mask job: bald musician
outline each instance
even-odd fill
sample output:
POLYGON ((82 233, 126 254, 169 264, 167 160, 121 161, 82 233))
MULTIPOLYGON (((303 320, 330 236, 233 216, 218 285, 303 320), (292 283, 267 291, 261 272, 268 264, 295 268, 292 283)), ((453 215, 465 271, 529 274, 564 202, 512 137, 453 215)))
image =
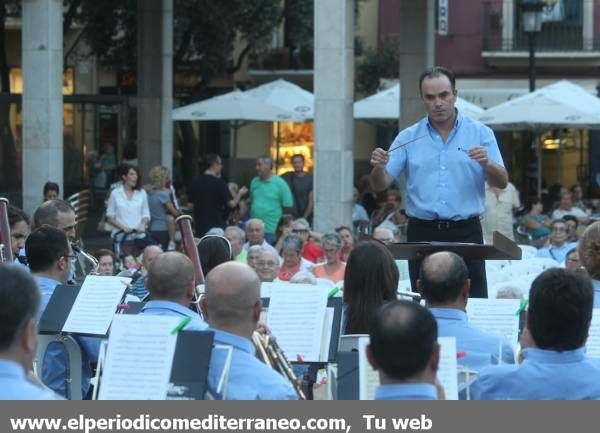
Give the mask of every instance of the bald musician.
POLYGON ((146 279, 146 287, 150 294, 150 300, 145 304, 140 313, 141 314, 181 317, 183 319, 190 316, 191 320, 184 330, 202 331, 209 327, 196 312, 192 311, 189 307, 194 298, 195 285, 193 264, 187 256, 178 252, 166 252, 156 256, 149 267, 146 279))
MULTIPOLYGON (((256 358, 254 345, 251 340, 259 319, 262 307, 260 296, 260 280, 254 271, 246 265, 231 261, 217 266, 207 275, 204 296, 201 301, 202 311, 211 328, 215 333, 215 343, 233 346, 233 353, 227 388, 227 400, 290 400, 297 399, 295 391, 286 379, 256 358)), ((223 359, 215 349, 211 361, 209 373, 209 387, 214 390, 222 368, 223 359)))

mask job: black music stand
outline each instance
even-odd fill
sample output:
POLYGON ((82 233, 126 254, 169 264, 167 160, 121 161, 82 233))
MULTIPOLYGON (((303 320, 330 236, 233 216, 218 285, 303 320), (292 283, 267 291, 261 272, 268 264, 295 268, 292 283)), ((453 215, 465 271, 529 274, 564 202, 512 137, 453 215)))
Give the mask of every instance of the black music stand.
POLYGON ((487 244, 477 244, 453 242, 418 242, 392 243, 387 245, 395 259, 420 260, 433 253, 441 251, 451 251, 461 256, 467 260, 521 260, 522 254, 521 250, 517 244, 500 233, 496 231, 493 234, 493 242, 491 245, 487 244))

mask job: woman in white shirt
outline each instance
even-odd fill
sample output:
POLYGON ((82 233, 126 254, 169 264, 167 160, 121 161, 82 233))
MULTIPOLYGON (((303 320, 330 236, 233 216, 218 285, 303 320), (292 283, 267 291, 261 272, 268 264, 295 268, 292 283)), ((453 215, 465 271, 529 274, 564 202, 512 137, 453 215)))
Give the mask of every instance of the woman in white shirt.
POLYGON ((122 180, 122 184, 111 191, 108 202, 107 212, 106 210, 107 221, 115 227, 112 233, 113 238, 117 232, 122 230, 125 233, 129 233, 135 230, 140 233, 144 233, 150 219, 150 215, 147 196, 146 192, 141 187, 141 178, 138 168, 132 165, 126 164, 120 165, 120 175, 122 180))

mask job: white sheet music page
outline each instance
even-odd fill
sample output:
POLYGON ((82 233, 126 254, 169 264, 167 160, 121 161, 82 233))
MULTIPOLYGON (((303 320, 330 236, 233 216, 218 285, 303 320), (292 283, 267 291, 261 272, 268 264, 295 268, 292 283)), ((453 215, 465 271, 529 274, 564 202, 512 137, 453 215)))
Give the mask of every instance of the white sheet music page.
POLYGON ((322 334, 322 341, 320 353, 320 362, 328 362, 329 356, 329 351, 331 342, 333 322, 334 320, 335 308, 331 307, 326 307, 324 324, 322 334))
POLYGON ((115 314, 115 310, 122 298, 128 284, 131 280, 130 278, 103 276, 87 276, 82 286, 63 327, 63 332, 79 333, 99 335, 106 335, 115 314))
POLYGON ((166 398, 177 338, 177 334, 172 335, 171 331, 180 323, 180 318, 169 316, 139 315, 116 315, 113 321, 99 393, 99 400, 162 400, 166 398))
POLYGON ((517 299, 501 299, 469 298, 467 305, 467 315, 470 323, 482 330, 501 337, 511 344, 515 351, 518 341, 519 317, 516 313, 520 306, 521 301, 517 299))
POLYGON ((359 337, 358 343, 359 361, 359 400, 374 400, 376 389, 380 384, 379 373, 375 370, 372 367, 368 361, 366 354, 366 347, 369 343, 369 339, 369 336, 359 337))
POLYGON ((261 282, 261 292, 260 294, 261 298, 270 298, 272 290, 280 289, 284 289, 296 291, 302 291, 308 288, 314 287, 314 285, 308 284, 301 284, 291 283, 284 281, 275 281, 271 282, 261 282))
POLYGON ((445 395, 447 400, 458 400, 458 387, 456 347, 456 341, 455 337, 439 337, 438 342, 440 345, 440 362, 437 376, 444 389, 445 395))
POLYGON ((589 357, 596 359, 600 359, 600 309, 594 309, 593 311, 591 325, 589 329, 588 338, 586 344, 586 352, 589 357))
POLYGON ((312 362, 318 362, 320 353, 324 325, 328 291, 326 287, 308 285, 299 290, 290 290, 286 288, 272 287, 267 318, 267 323, 281 348, 289 361, 298 361, 298 354, 303 361, 312 362))

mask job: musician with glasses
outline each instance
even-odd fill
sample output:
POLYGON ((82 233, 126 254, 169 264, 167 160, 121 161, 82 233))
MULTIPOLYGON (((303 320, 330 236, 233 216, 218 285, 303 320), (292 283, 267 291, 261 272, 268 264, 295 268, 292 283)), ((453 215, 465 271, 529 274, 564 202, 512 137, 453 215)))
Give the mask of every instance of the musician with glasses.
POLYGON ((46 388, 33 382, 28 377, 36 352, 37 340, 37 320, 40 304, 40 295, 34 279, 24 270, 16 266, 0 264, 0 317, 2 317, 0 337, 0 400, 52 400, 60 398, 57 394, 46 388))
POLYGON ((188 330, 200 331, 208 329, 208 325, 204 322, 198 314, 189 308, 195 297, 194 267, 190 259, 180 252, 166 252, 157 256, 149 267, 146 279, 146 286, 150 295, 150 299, 143 307, 140 314, 181 317, 182 319, 187 317, 191 318, 191 322, 184 328, 188 330))
MULTIPOLYGON (((491 129, 479 122, 467 117, 455 108, 457 93, 454 74, 444 67, 433 67, 422 74, 419 80, 420 95, 427 114, 422 120, 400 132, 387 151, 377 147, 372 153, 371 160, 373 167, 370 177, 374 190, 383 191, 404 173, 406 177, 407 187, 406 213, 409 218, 407 229, 407 242, 427 241, 466 242, 482 244, 483 240, 480 218, 485 209, 485 180, 490 186, 503 189, 507 186, 508 178, 495 137, 491 129)), ((472 284, 471 297, 487 297, 487 287, 484 260, 467 261, 472 284)), ((409 266, 411 285, 415 291, 420 262, 411 259, 409 266)))
POLYGON ((551 227, 551 233, 549 238, 550 244, 548 247, 539 249, 536 255, 538 257, 549 258, 553 259, 558 263, 563 263, 568 252, 577 247, 577 242, 567 242, 568 234, 568 227, 566 222, 562 219, 552 220, 551 227))
MULTIPOLYGON (((44 312, 56 287, 66 283, 70 273, 71 263, 74 256, 65 232, 59 229, 48 226, 42 226, 32 232, 26 241, 25 247, 30 269, 38 285, 42 298, 40 314, 44 312)), ((68 382, 70 374, 70 369, 77 367, 69 365, 67 350, 61 342, 56 341, 49 344, 43 360, 42 379, 47 386, 69 400, 70 397, 68 382)), ((81 348, 82 364, 82 395, 86 395, 90 385, 90 379, 92 375, 91 362, 97 362, 100 342, 100 338, 73 336, 81 348)))
MULTIPOLYGON (((256 329, 262 308, 260 296, 260 280, 254 271, 246 265, 231 260, 216 267, 206 276, 205 295, 201 301, 202 312, 215 334, 215 344, 229 345, 233 347, 233 352, 227 387, 227 400, 293 400, 298 398, 289 381, 256 358, 251 336, 256 329)), ((220 351, 214 350, 209 371, 209 388, 214 390, 223 368, 224 359, 220 351)))

